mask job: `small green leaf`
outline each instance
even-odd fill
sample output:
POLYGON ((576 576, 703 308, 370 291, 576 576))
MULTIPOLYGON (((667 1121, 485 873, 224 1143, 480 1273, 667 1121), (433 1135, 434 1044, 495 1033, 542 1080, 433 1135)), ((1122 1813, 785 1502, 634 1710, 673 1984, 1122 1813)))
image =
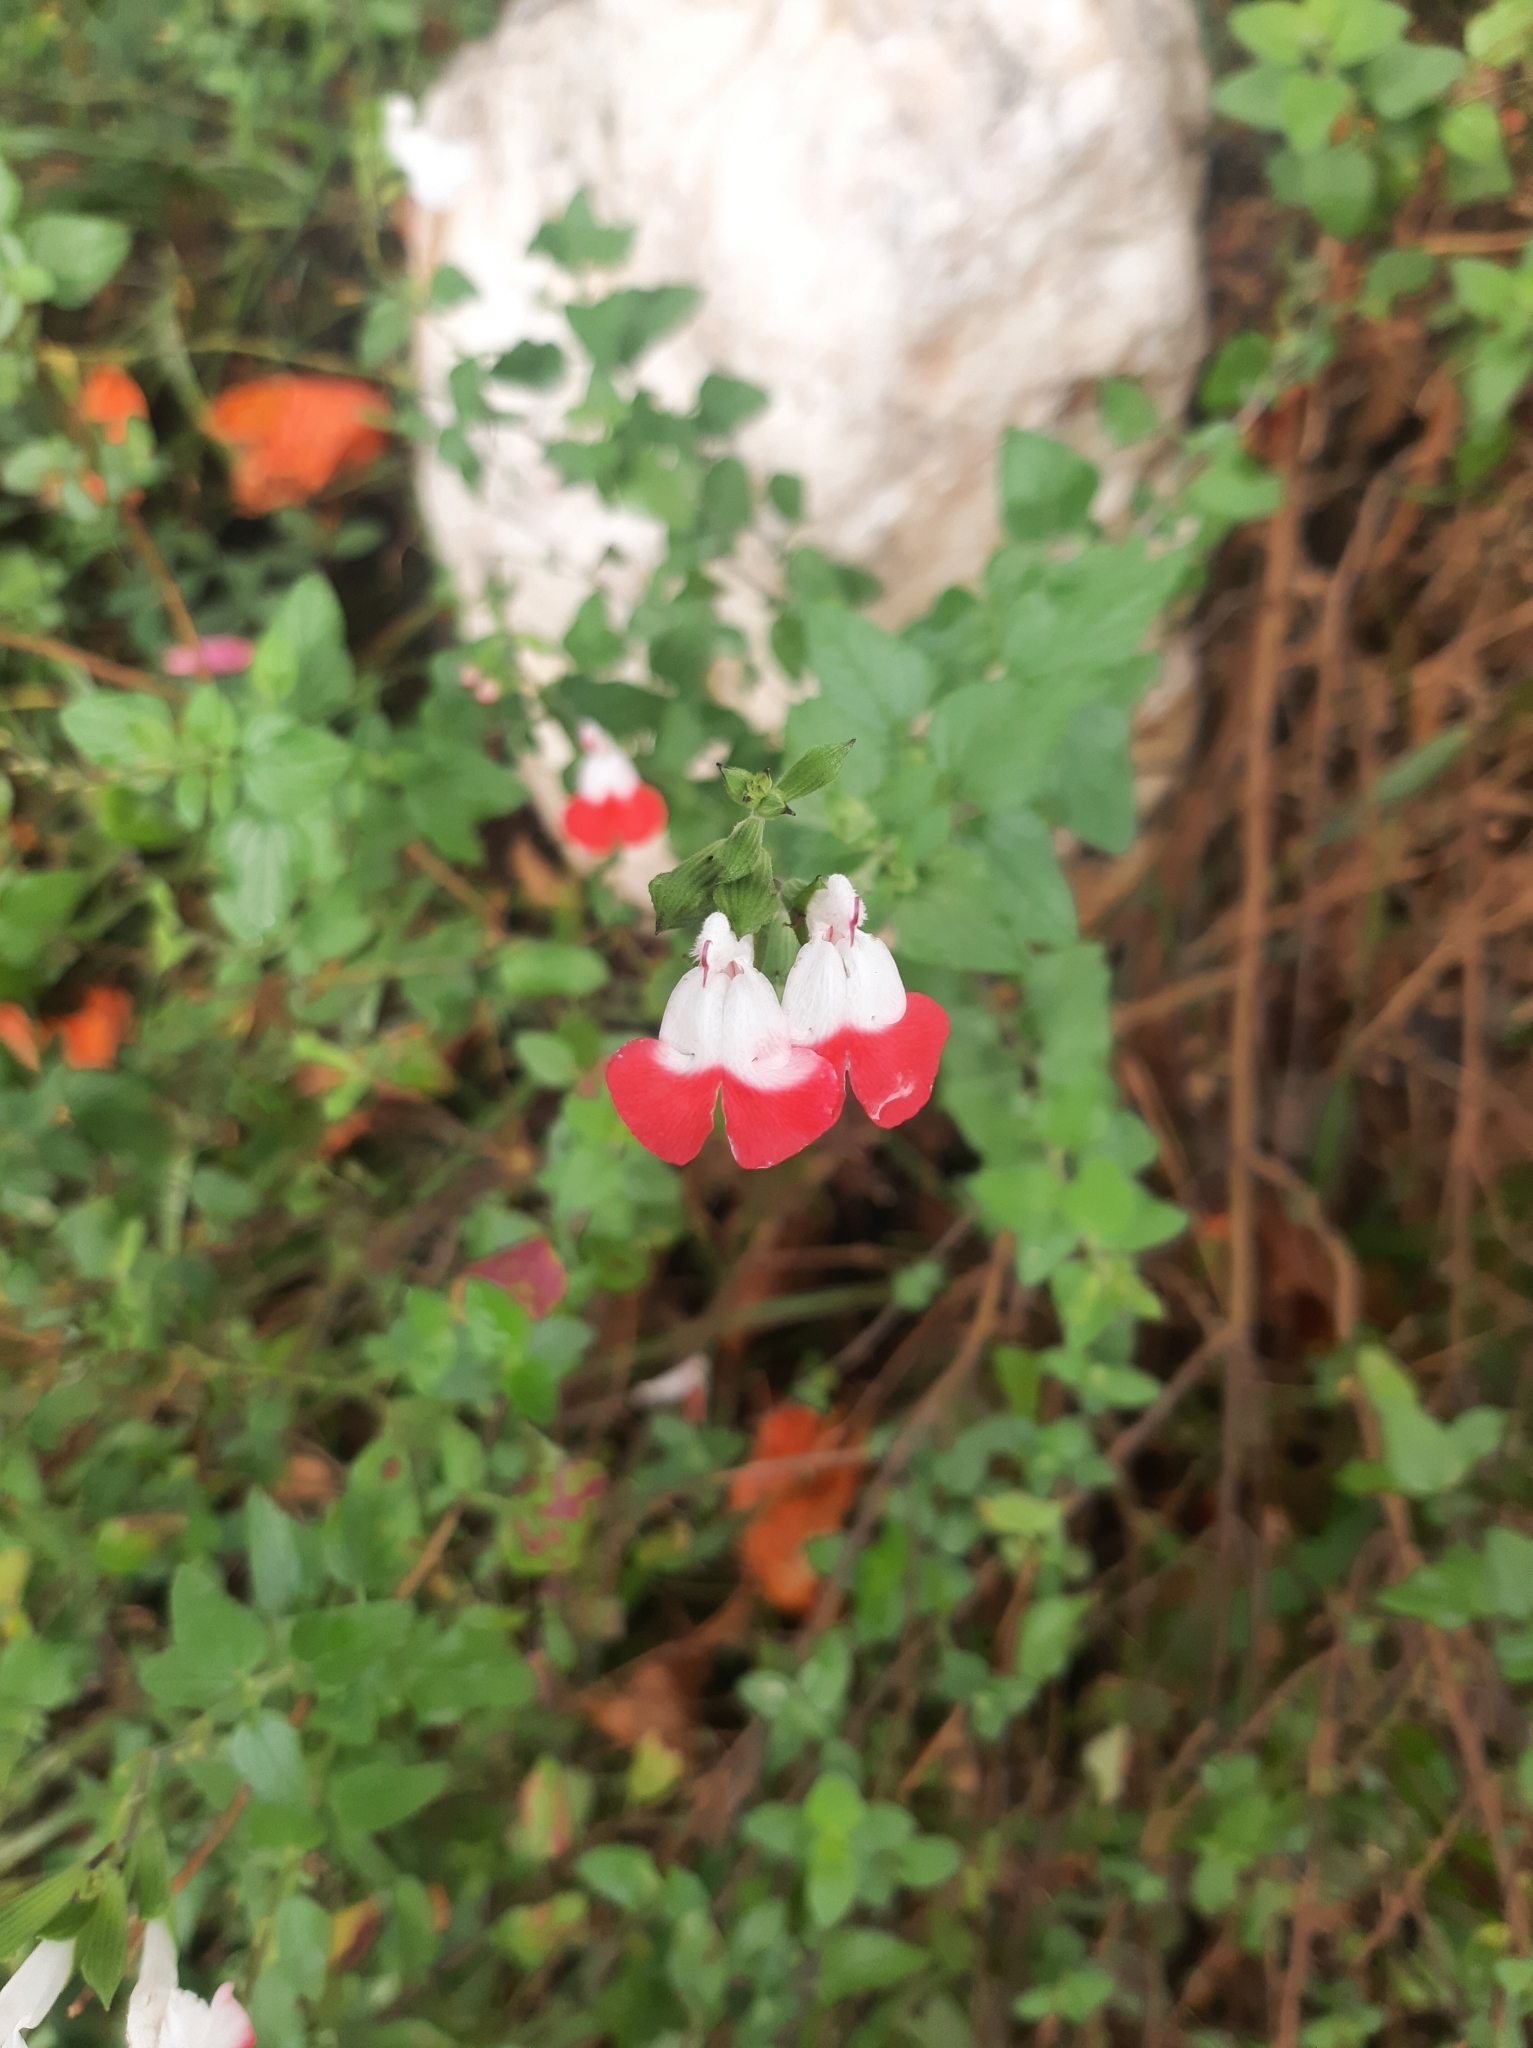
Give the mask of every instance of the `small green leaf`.
POLYGON ((705 377, 699 390, 696 416, 699 432, 710 437, 727 436, 767 407, 770 395, 758 387, 745 381, 714 373, 705 377))
POLYGON ((1302 156, 1311 155, 1327 146, 1336 123, 1349 112, 1355 101, 1353 89, 1346 81, 1333 75, 1296 72, 1285 81, 1280 96, 1280 109, 1284 131, 1292 147, 1302 156))
POLYGON ((692 316, 701 302, 701 294, 691 286, 672 285, 647 289, 628 288, 588 306, 572 304, 565 308, 570 327, 585 348, 595 369, 605 373, 632 364, 644 351, 692 316))
POLYGON ((815 1990, 818 2001, 827 2006, 841 1999, 890 1988, 920 1971, 927 1963, 927 1952, 879 1928, 849 1927, 833 1931, 822 1944, 815 1990))
POLYGON ((408 1764, 374 1761, 337 1774, 330 1786, 330 1801, 342 1825, 371 1833, 390 1828, 413 1816, 439 1797, 451 1780, 450 1766, 439 1762, 408 1764))
POLYGON ((1406 8, 1390 0, 1347 0, 1335 13, 1335 25, 1329 36, 1329 55, 1333 64, 1345 68, 1365 63, 1398 41, 1409 26, 1411 18, 1406 8))
POLYGON ((608 1844, 587 1851, 576 1860, 575 1873, 589 1889, 628 1912, 640 1912, 653 1903, 660 1893, 661 1876, 649 1851, 636 1845, 608 1844))
POLYGON ((1008 532, 1017 540, 1041 540, 1080 529, 1087 521, 1100 479, 1096 468, 1064 443, 1030 430, 1011 429, 1003 440, 999 468, 999 486, 1003 516, 1008 532))
POLYGON ((1255 57, 1264 62, 1285 67, 1296 66, 1318 39, 1317 29, 1308 9, 1289 0, 1261 0, 1261 4, 1236 7, 1229 14, 1228 27, 1234 38, 1255 57))
POLYGON ((52 303, 70 310, 84 307, 112 279, 128 255, 132 239, 129 229, 118 221, 86 215, 44 213, 28 222, 22 236, 30 256, 52 276, 53 284, 47 296, 52 303))
POLYGON ((1098 404, 1106 430, 1117 447, 1129 447, 1150 439, 1160 430, 1161 422, 1154 403, 1137 378, 1113 377, 1103 380, 1098 387, 1098 404))
POLYGON ((529 253, 542 253, 566 270, 577 271, 588 268, 611 268, 622 262, 629 249, 635 232, 632 228, 599 226, 591 213, 587 191, 581 189, 575 194, 562 218, 544 223, 529 246, 529 253))
POLYGON ((1363 231, 1372 220, 1378 189, 1378 172, 1371 157, 1355 143, 1348 142, 1322 149, 1300 159, 1299 191, 1304 202, 1326 231, 1343 239, 1363 231))
POLYGON ((1444 114, 1438 129, 1439 138, 1447 152, 1477 165, 1491 165, 1504 160, 1504 147, 1495 109, 1486 101, 1476 100, 1453 107, 1444 114))
POLYGON ((1445 46, 1401 41, 1384 50, 1367 65, 1362 88, 1371 106, 1386 120, 1404 120, 1444 97, 1465 73, 1465 59, 1461 53, 1445 46))
POLYGON ((496 955, 493 972, 503 993, 514 1001, 551 996, 579 997, 591 994, 605 985, 610 973, 601 955, 593 949, 547 940, 524 939, 511 942, 496 955))
POLYGON ((442 264, 435 269, 430 280, 427 297, 427 309, 433 312, 446 311, 478 295, 478 287, 461 270, 450 264, 442 264))
POLYGON ((93 1910, 77 1939, 76 1962, 82 1976, 106 2008, 110 2006, 125 1970, 128 1914, 125 1888, 121 1875, 115 1871, 106 1872, 93 1910))
POLYGON ((53 1874, 0 1906, 0 1957, 10 1957, 32 1942, 74 1899, 86 1877, 86 1871, 81 1867, 53 1874))
POLYGON ((564 372, 567 357, 557 344, 524 340, 496 359, 489 372, 491 379, 515 383, 531 389, 546 389, 557 383, 564 372))
POLYGON ((167 1845, 157 1821, 147 1818, 140 1820, 134 1839, 129 1871, 134 1907, 139 1919, 146 1921, 164 1916, 171 1906, 172 1894, 167 1845))

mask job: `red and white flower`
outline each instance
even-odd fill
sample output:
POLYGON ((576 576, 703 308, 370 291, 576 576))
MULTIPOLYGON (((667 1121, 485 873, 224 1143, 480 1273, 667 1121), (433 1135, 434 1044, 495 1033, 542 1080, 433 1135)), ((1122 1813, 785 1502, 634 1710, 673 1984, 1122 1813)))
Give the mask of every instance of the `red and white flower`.
POLYGON ((179 1987, 176 1950, 168 1925, 158 1918, 146 1924, 139 1978, 129 2001, 126 2024, 127 2048, 255 2048, 255 2029, 229 1983, 222 1984, 210 2003, 179 1987))
POLYGON ((907 993, 888 945, 864 929, 865 907, 846 876, 835 873, 811 899, 807 911, 808 940, 795 959, 786 981, 782 1007, 794 1045, 815 1049, 842 1075, 849 1071, 852 1090, 873 1121, 883 1128, 895 1127, 916 1113, 930 1097, 950 1024, 942 1006, 920 993, 907 993))
POLYGON ((604 856, 620 846, 637 846, 656 838, 666 827, 668 812, 662 793, 643 782, 631 759, 597 723, 584 719, 576 730, 581 755, 576 768, 576 793, 566 805, 562 823, 569 839, 588 851, 604 856))
POLYGON ((620 1117, 643 1146, 673 1165, 684 1164, 696 1156, 711 1130, 715 1101, 722 1090, 725 1128, 733 1155, 741 1167, 762 1168, 777 1164, 814 1141, 835 1123, 845 1096, 840 1072, 817 1052, 794 1044, 772 983, 754 965, 753 939, 736 937, 723 913, 714 912, 705 920, 694 951, 699 964, 682 976, 669 998, 657 1039, 634 1040, 617 1050, 607 1065, 607 1084, 620 1117))
POLYGON ((38 1942, 21 1966, 0 1989, 0 2048, 26 2048, 24 2034, 42 2023, 62 1993, 73 1971, 74 1941, 45 1940, 38 1942))

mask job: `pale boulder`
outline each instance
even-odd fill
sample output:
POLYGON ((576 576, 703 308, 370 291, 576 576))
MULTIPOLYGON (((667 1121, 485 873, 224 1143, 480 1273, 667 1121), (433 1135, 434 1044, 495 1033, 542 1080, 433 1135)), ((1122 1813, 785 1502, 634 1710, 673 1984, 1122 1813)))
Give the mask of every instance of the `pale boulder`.
MULTIPOLYGON (((765 386, 773 404, 743 432, 739 449, 759 477, 785 469, 805 478, 813 542, 874 572, 885 588, 876 616, 896 624, 918 613, 950 582, 973 582, 998 537, 994 487, 996 445, 1009 424, 1064 431, 1092 451, 1087 387, 1102 375, 1138 376, 1168 415, 1183 404, 1205 334, 1197 236, 1206 81, 1189 0, 521 0, 489 41, 461 52, 424 106, 416 160, 455 169, 421 190, 411 229, 416 267, 457 266, 478 295, 419 324, 418 363, 428 404, 442 418, 447 374, 462 355, 502 351, 521 339, 567 340, 559 310, 570 283, 527 244, 584 187, 598 218, 638 228, 629 257, 610 285, 692 282, 706 295, 696 319, 645 357, 642 378, 665 402, 686 407, 709 369, 765 386)), ((640 593, 662 543, 651 521, 564 485, 540 457, 575 387, 532 396, 504 388, 527 422, 482 431, 479 493, 434 458, 422 465, 426 522, 478 628, 489 623, 491 589, 509 590, 508 622, 532 639, 557 644, 579 604, 599 583, 622 609, 640 593)), ((731 610, 759 649, 760 588, 771 562, 761 549, 733 564, 731 610)), ((756 693, 758 723, 781 717, 781 683, 756 693)))

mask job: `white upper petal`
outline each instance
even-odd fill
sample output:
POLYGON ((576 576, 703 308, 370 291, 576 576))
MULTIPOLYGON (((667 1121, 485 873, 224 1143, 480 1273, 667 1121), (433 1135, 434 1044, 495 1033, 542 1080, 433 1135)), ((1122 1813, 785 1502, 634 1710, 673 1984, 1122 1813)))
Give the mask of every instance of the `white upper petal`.
POLYGON ((846 1030, 849 1020, 847 971, 840 949, 825 936, 812 936, 797 954, 787 978, 781 1005, 794 1044, 816 1046, 846 1030))
POLYGON ((188 1990, 177 1989, 170 1994, 161 2039, 161 2048, 251 2048, 255 2038, 250 2018, 235 1998, 232 1985, 223 1985, 209 2003, 188 1990))
POLYGON ((157 1918, 146 1925, 138 1980, 130 1997, 126 2021, 127 2048, 158 2048, 164 2026, 169 2001, 178 1984, 175 1946, 167 1922, 157 1918))
POLYGON ((24 2048, 22 2034, 43 2021, 67 1984, 73 1968, 74 1941, 41 1941, 0 1991, 0 2048, 24 2048))
POLYGON ((860 901, 849 878, 842 874, 833 874, 811 898, 806 910, 806 923, 810 938, 826 938, 837 944, 849 942, 861 915, 860 901))
POLYGON ((718 1063, 728 1072, 757 1085, 769 1084, 764 1069, 787 1064, 792 1054, 792 1042, 785 1017, 769 978, 751 966, 739 967, 728 980, 722 1008, 718 1063))
POLYGON ((846 968, 848 1023, 853 1030, 880 1032, 900 1020, 906 1010, 906 994, 898 967, 885 942, 860 929, 849 943, 837 947, 846 968))
POLYGON ((578 727, 580 754, 575 776, 577 794, 591 802, 627 798, 640 786, 641 778, 633 763, 602 728, 593 721, 585 720, 578 727))

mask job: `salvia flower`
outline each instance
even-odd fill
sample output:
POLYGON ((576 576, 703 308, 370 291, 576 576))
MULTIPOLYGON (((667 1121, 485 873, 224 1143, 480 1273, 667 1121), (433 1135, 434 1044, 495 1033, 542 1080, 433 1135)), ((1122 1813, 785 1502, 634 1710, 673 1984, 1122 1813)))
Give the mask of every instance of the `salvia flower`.
POLYGON ((722 1091, 726 1136, 739 1165, 758 1169, 777 1164, 816 1140, 836 1121, 845 1095, 840 1072, 817 1052, 794 1044, 772 983, 754 965, 753 938, 736 936, 723 912, 714 912, 705 920, 694 951, 699 965, 685 973, 670 995, 657 1039, 634 1040, 617 1050, 607 1065, 607 1084, 620 1117, 641 1145, 676 1166, 694 1159, 711 1131, 715 1101, 722 1091))
POLYGON ((121 446, 126 440, 129 422, 134 419, 149 420, 149 408, 143 391, 134 379, 117 364, 104 363, 94 367, 85 380, 80 396, 79 411, 82 419, 97 427, 107 442, 121 446))
POLYGON ((213 634, 199 638, 195 646, 180 645, 167 649, 162 656, 162 666, 167 674, 178 677, 189 677, 201 674, 213 676, 241 673, 250 667, 255 655, 254 643, 243 637, 225 634, 213 634))
POLYGON ((0 1990, 0 2048, 25 2048, 24 2033, 42 2023, 65 1988, 73 1968, 74 1942, 45 1940, 38 1943, 21 1966, 0 1990))
POLYGON ((636 846, 652 840, 666 827, 668 811, 661 791, 643 782, 632 761, 596 722, 583 719, 576 731, 581 754, 575 771, 576 792, 564 808, 563 825, 568 838, 588 852, 606 856, 620 846, 636 846))
POLYGON ((209 404, 204 422, 210 435, 225 444, 231 454, 230 488, 238 511, 251 517, 305 503, 343 472, 365 467, 383 454, 389 444, 384 429, 388 407, 383 391, 357 379, 293 373, 254 379, 226 390, 209 404))
POLYGON ((795 958, 784 988, 783 1010, 794 1044, 814 1049, 841 1074, 849 1072, 852 1091, 874 1122, 888 1129, 913 1116, 930 1098, 949 1024, 942 1006, 920 993, 907 993, 888 945, 864 929, 865 907, 847 877, 836 873, 811 899, 806 914, 808 941, 795 958))
POLYGON ((210 2003, 179 1987, 175 1944, 165 1920, 155 1919, 145 1926, 140 1974, 129 2002, 126 2024, 127 2048, 255 2048, 255 2029, 228 1982, 221 1986, 210 2003))

